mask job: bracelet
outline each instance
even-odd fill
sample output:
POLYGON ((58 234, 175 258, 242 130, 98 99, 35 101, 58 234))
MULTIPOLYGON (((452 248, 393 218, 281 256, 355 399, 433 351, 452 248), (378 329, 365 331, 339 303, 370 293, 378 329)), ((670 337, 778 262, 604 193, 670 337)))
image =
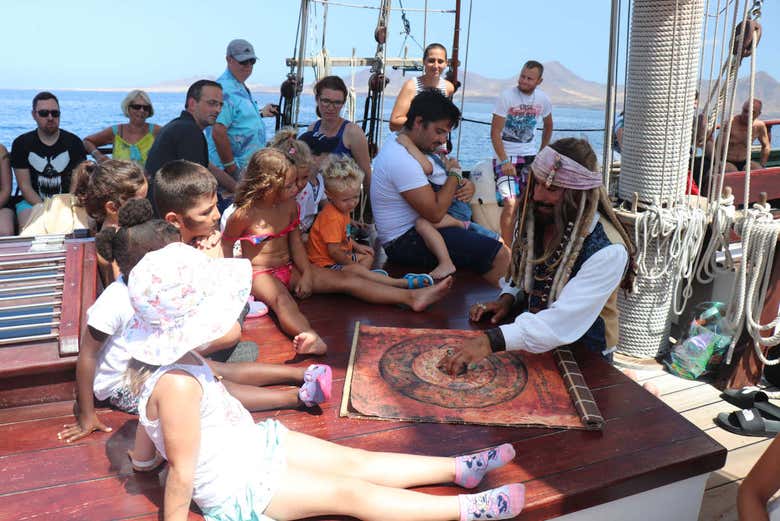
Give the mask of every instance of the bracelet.
POLYGON ((501 330, 499 327, 484 330, 485 334, 488 338, 492 352, 506 351, 506 344, 505 339, 501 330))
POLYGON ((223 168, 226 168, 230 166, 236 166, 236 162, 235 159, 232 160, 226 163, 223 163, 223 168))
POLYGON ((498 162, 497 161, 497 166, 502 166, 511 162, 511 160, 508 156, 507 158, 498 162))
POLYGON ((459 168, 453 168, 447 172, 447 176, 456 177, 459 185, 462 183, 463 179, 462 170, 459 168))

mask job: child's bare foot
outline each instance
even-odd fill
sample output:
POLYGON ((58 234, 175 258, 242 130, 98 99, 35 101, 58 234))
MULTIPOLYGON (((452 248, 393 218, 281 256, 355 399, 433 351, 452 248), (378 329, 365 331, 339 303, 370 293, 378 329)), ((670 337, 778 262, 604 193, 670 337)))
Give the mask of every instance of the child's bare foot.
POLYGON ((441 263, 433 270, 429 273, 431 277, 435 280, 441 280, 455 273, 457 267, 451 262, 447 262, 445 263, 441 263))
POLYGON ((452 277, 446 277, 445 279, 438 282, 432 286, 415 290, 410 290, 412 300, 409 306, 415 311, 423 311, 431 305, 439 300, 450 290, 453 283, 452 277))
POLYGON ((297 354, 324 354, 327 350, 327 346, 319 335, 312 331, 307 331, 296 335, 293 339, 293 345, 297 354))

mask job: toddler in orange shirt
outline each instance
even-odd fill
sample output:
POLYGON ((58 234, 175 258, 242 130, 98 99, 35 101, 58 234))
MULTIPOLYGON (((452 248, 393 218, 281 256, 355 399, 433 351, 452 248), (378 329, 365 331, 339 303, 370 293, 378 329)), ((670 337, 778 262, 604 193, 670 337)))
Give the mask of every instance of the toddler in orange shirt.
POLYGON ((310 231, 307 247, 308 258, 312 264, 333 270, 349 272, 382 284, 403 288, 413 288, 433 285, 433 279, 428 274, 408 274, 401 278, 392 278, 383 270, 371 270, 374 260, 374 251, 371 247, 354 242, 350 237, 350 228, 352 224, 350 213, 359 203, 364 173, 350 157, 331 156, 321 168, 328 202, 318 215, 310 231))

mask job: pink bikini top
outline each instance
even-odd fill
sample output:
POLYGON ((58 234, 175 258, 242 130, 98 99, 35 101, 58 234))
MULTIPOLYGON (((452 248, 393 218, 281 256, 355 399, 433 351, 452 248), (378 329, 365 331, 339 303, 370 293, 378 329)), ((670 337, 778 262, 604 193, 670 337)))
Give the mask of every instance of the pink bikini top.
POLYGON ((284 229, 277 233, 250 235, 243 236, 234 238, 230 237, 224 237, 230 241, 245 241, 250 242, 255 245, 258 245, 267 240, 277 238, 283 237, 287 235, 298 227, 300 223, 300 207, 296 206, 297 211, 295 219, 291 222, 284 229))

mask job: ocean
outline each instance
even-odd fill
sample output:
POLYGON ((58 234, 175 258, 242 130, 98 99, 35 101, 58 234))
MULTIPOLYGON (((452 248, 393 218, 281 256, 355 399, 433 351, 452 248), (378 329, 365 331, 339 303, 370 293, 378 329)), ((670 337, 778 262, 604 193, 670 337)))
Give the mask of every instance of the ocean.
MULTIPOLYGON (((127 118, 121 113, 120 104, 126 92, 88 91, 53 91, 59 97, 61 112, 61 128, 74 133, 82 138, 113 124, 126 122, 127 118)), ((483 124, 466 121, 453 133, 452 141, 464 169, 470 169, 477 163, 492 156, 489 125, 493 106, 492 102, 465 101, 463 118, 489 123, 483 124), (459 133, 460 137, 459 151, 457 150, 459 133)), ((554 130, 553 140, 562 137, 588 138, 600 159, 603 145, 603 134, 604 116, 602 110, 562 107, 553 107, 554 128, 563 130, 554 130), (597 131, 584 131, 589 129, 600 129, 597 131)), ((31 113, 31 100, 37 92, 32 90, 0 90, 0 142, 10 150, 13 140, 19 135, 35 128, 31 113)), ((150 92, 156 114, 147 121, 163 125, 178 115, 183 108, 185 96, 184 92, 150 92)), ((306 95, 302 97, 300 123, 308 123, 316 120, 313 95, 306 95)), ((278 96, 268 93, 253 93, 261 106, 267 103, 278 103, 278 96)), ((395 99, 389 96, 385 101, 385 119, 388 119, 395 99)), ((356 119, 361 120, 365 98, 358 97, 356 119)), ((274 131, 274 123, 272 119, 265 119, 269 139, 274 131)), ((385 139, 390 133, 385 123, 383 133, 385 139)), ((455 101, 460 107, 460 98, 456 95, 455 101)))

